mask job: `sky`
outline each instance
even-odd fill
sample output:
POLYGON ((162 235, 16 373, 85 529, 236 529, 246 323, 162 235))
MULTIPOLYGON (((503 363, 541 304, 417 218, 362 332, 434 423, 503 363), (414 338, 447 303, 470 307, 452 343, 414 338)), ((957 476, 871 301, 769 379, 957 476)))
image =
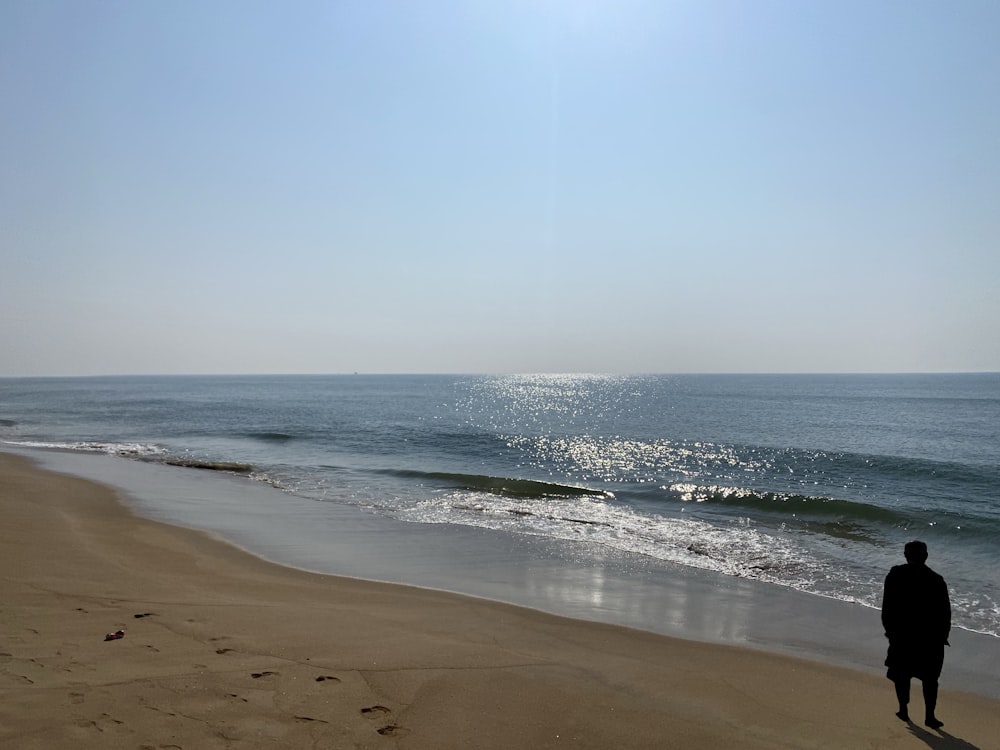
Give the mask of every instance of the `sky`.
POLYGON ((274 2, 2 0, 0 10, 0 376, 205 373, 810 372, 1000 371, 1000 5, 992 0, 842 0, 816 3, 793 0, 474 0, 274 2))

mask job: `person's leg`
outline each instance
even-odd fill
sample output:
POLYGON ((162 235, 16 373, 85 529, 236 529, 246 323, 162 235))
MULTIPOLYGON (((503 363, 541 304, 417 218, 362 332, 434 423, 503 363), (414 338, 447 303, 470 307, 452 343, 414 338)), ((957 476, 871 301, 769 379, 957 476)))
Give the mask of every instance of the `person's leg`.
POLYGON ((910 677, 894 679, 895 691, 899 706, 899 711, 895 714, 898 718, 904 721, 909 721, 908 710, 908 706, 910 695, 910 677))
POLYGON ((931 728, 936 729, 942 727, 944 723, 936 718, 935 713, 938 691, 938 683, 936 679, 927 679, 922 681, 922 687, 925 706, 925 725, 931 728))
POLYGON ((924 660, 924 667, 922 676, 922 687, 925 706, 925 725, 933 729, 939 729, 944 723, 937 719, 935 712, 938 694, 938 679, 943 667, 944 655, 944 643, 938 643, 926 648, 924 660))

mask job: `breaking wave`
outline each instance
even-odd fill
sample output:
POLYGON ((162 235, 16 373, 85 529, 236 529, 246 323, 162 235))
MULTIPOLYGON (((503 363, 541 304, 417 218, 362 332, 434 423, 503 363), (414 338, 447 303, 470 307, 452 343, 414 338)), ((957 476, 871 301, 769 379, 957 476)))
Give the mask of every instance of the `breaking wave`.
POLYGON ((7 444, 30 448, 95 453, 100 453, 130 457, 160 456, 167 453, 166 449, 154 444, 146 443, 133 443, 86 441, 56 442, 32 441, 5 441, 7 444))
POLYGON ((613 497, 613 493, 592 488, 534 480, 509 478, 472 474, 437 472, 424 472, 412 470, 387 470, 382 473, 402 478, 420 480, 437 484, 443 488, 462 489, 473 492, 480 492, 520 498, 577 497, 589 496, 606 498, 613 497))

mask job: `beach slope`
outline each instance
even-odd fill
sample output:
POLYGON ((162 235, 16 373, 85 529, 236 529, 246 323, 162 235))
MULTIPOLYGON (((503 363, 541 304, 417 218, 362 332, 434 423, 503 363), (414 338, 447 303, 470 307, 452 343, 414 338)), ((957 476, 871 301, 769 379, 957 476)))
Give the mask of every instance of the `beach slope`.
MULTIPOLYGON (((517 607, 428 590, 313 574, 268 563, 205 534, 140 518, 129 511, 109 488, 80 479, 41 471, 20 457, 0 453, 0 746, 15 748, 434 748, 721 748, 1000 748, 1000 701, 943 690, 938 712, 947 724, 940 733, 897 721, 891 685, 884 678, 813 662, 732 647, 683 641, 619 627, 566 619, 517 607)), ((913 714, 920 715, 919 687, 915 685, 913 714)))

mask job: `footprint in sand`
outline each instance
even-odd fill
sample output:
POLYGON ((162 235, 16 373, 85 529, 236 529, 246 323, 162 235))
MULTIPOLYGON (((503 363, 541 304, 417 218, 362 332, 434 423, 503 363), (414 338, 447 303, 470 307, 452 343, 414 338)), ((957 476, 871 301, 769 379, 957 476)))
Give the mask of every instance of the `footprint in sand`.
POLYGON ((124 722, 115 718, 107 713, 103 713, 95 720, 80 719, 75 722, 76 726, 86 729, 95 729, 102 734, 107 730, 109 723, 113 725, 122 725, 124 722))
MULTIPOLYGON (((376 729, 377 733, 384 736, 402 737, 408 734, 410 731, 393 723, 391 723, 376 729)), ((377 704, 372 706, 361 708, 360 712, 369 716, 369 718, 376 718, 384 716, 392 712, 390 708, 377 704)))
POLYGON ((235 649, 227 648, 220 648, 215 651, 216 654, 224 654, 232 651, 235 649))
POLYGON ((259 672, 251 673, 251 677, 255 679, 259 679, 260 678, 274 675, 278 675, 279 673, 271 671, 265 671, 259 672))
POLYGON ((340 679, 334 676, 322 675, 315 678, 316 683, 317 682, 330 681, 339 683, 340 679))
POLYGON ((409 730, 394 724, 389 724, 377 730, 378 734, 385 736, 402 737, 408 734, 409 730))

